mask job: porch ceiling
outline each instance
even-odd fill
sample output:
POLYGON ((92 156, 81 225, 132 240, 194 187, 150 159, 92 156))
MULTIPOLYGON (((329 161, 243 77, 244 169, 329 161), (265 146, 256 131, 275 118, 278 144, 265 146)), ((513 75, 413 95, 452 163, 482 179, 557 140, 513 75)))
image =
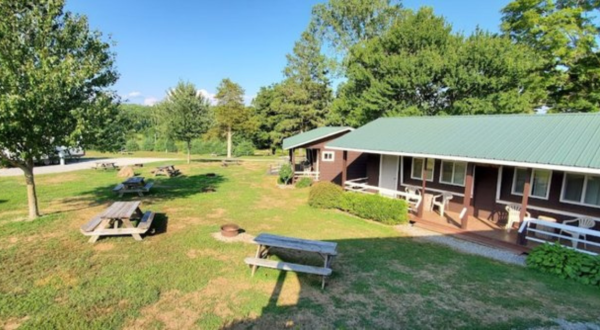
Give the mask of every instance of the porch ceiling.
POLYGON ((595 173, 600 173, 600 114, 548 114, 544 115, 497 115, 381 118, 366 125, 327 144, 327 149, 350 150, 384 154, 416 156, 516 166, 523 166, 595 173))

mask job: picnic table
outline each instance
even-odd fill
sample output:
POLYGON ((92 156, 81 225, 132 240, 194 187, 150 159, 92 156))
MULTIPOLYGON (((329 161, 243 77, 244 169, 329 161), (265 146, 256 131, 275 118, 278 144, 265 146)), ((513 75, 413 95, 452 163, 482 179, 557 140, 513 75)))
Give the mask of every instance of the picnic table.
POLYGON ((145 183, 144 177, 132 177, 124 181, 113 189, 114 192, 119 194, 119 197, 122 197, 126 193, 137 193, 141 197, 143 197, 143 194, 149 192, 154 183, 152 182, 145 183))
POLYGON ((130 235, 137 241, 143 240, 140 235, 145 233, 149 230, 155 214, 150 211, 143 213, 139 207, 140 201, 134 202, 114 202, 111 206, 82 226, 80 230, 85 236, 91 236, 89 242, 92 243, 96 242, 100 236, 121 235, 130 235), (138 226, 134 226, 131 220, 139 220, 138 226))
POLYGON ((255 258, 245 258, 245 263, 252 266, 252 277, 258 267, 264 267, 282 270, 313 274, 322 276, 322 290, 325 286, 326 277, 332 274, 331 265, 332 261, 337 254, 337 243, 311 240, 262 233, 254 239, 254 243, 258 245, 255 258), (269 250, 274 247, 275 248, 292 250, 315 253, 324 258, 323 267, 319 267, 308 265, 268 260, 269 250))
POLYGON ((159 166, 155 168, 157 169, 151 172, 156 176, 161 175, 165 175, 171 177, 181 174, 179 170, 175 169, 174 165, 167 165, 163 166, 159 166))
POLYGON ((241 165, 241 161, 240 159, 226 158, 227 159, 223 159, 221 165, 223 167, 227 167, 230 165, 241 165))
POLYGON ((117 170, 118 168, 118 167, 115 162, 95 162, 95 165, 91 168, 96 169, 102 169, 106 170, 111 169, 117 170))

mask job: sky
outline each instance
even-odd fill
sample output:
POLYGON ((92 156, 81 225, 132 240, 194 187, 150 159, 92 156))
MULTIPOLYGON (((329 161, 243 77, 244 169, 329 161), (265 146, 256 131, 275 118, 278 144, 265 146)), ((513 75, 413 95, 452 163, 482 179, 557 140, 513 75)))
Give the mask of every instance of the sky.
MULTIPOLYGON (((228 78, 245 88, 245 99, 248 105, 260 88, 281 81, 283 77, 282 71, 286 64, 286 55, 292 51, 294 43, 309 23, 312 5, 323 1, 311 0, 222 0, 215 1, 183 0, 159 1, 155 0, 67 0, 66 10, 87 16, 92 29, 98 30, 115 41, 116 65, 121 77, 114 87, 124 102, 152 105, 163 98, 166 90, 176 85, 180 80, 193 83, 206 97, 213 98, 221 79, 228 78)), ((478 26, 488 31, 497 32, 500 24, 500 11, 510 0, 403 0, 404 7, 414 9, 424 6, 432 7, 437 15, 444 16, 455 30, 468 34, 478 26)))

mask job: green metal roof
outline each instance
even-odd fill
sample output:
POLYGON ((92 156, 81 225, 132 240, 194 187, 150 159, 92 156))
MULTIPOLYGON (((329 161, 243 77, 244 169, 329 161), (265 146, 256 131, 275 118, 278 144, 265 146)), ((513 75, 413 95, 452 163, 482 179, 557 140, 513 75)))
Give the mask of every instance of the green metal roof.
POLYGON ((600 173, 600 114, 492 115, 381 118, 366 125, 327 144, 328 148, 377 153, 433 157, 519 166, 520 163, 530 164, 533 168, 554 168, 559 167, 567 170, 571 168, 591 169, 590 173, 600 173))
POLYGON ((321 127, 292 136, 283 140, 283 149, 286 150, 291 148, 295 148, 320 139, 343 132, 353 130, 349 127, 321 127))

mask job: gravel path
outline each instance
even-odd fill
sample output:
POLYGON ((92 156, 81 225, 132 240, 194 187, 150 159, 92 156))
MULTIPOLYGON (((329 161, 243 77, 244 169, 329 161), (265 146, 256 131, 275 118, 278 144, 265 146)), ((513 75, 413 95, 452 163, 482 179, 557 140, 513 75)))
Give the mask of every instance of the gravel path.
POLYGON ((516 265, 525 266, 525 257, 521 255, 517 255, 511 252, 467 241, 420 228, 408 225, 400 225, 395 228, 413 237, 418 240, 445 245, 460 252, 482 256, 507 263, 516 265))
MULTIPOLYGON (((163 158, 110 158, 106 159, 92 158, 83 158, 77 162, 69 163, 65 165, 53 165, 34 167, 34 174, 39 174, 60 173, 88 169, 92 167, 96 161, 113 162, 118 166, 132 165, 138 163, 147 163, 165 161, 173 160, 175 159, 163 158)), ((5 168, 0 170, 0 177, 5 176, 22 176, 23 174, 22 170, 15 168, 5 168)))

